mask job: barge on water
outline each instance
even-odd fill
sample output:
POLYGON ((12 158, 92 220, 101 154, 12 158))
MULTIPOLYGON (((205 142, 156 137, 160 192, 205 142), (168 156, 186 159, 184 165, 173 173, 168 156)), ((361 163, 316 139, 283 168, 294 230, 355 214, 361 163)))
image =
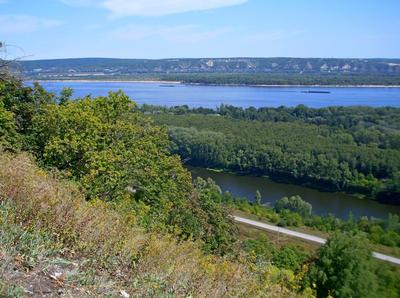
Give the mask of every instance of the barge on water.
POLYGON ((307 90, 303 91, 300 92, 304 93, 317 94, 328 94, 332 93, 330 91, 316 90, 307 90))

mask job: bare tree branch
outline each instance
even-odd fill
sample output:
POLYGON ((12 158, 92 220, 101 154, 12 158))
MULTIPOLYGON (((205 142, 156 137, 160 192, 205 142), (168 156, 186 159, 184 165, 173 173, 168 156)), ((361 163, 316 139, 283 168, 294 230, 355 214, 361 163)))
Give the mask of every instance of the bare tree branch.
MULTIPOLYGON (((0 81, 6 82, 11 80, 13 79, 17 79, 16 70, 16 66, 18 66, 18 61, 25 57, 18 57, 11 59, 7 57, 7 48, 11 46, 1 41, 0 42, 0 81)), ((22 49, 18 47, 19 49, 23 51, 22 49)))

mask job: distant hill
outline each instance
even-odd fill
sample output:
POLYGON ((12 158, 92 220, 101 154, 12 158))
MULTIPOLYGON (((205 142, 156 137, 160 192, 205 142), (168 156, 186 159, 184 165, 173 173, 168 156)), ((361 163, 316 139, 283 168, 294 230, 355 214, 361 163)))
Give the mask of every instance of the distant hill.
POLYGON ((310 84, 367 84, 385 84, 392 85, 400 83, 400 59, 343 59, 321 58, 225 58, 161 59, 157 60, 147 59, 122 59, 100 58, 81 58, 77 59, 66 59, 44 60, 20 61, 16 66, 26 78, 31 79, 140 79, 178 80, 189 83, 221 84, 225 83, 236 84, 285 84, 295 84, 299 83, 310 84))
POLYGON ((301 58, 213 58, 191 59, 162 59, 158 60, 142 59, 123 59, 101 58, 82 58, 78 59, 66 59, 22 61, 21 65, 26 73, 37 72, 60 72, 64 73, 85 72, 102 72, 110 74, 149 73, 196 73, 200 72, 237 73, 331 73, 384 74, 400 74, 400 59, 355 59, 301 58))

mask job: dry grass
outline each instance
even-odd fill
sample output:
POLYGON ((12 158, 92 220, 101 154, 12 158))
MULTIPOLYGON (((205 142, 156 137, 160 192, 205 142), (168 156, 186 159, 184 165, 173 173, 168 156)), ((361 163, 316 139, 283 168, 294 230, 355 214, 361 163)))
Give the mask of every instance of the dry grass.
MULTIPOLYGON (((77 273, 64 283, 72 288, 77 282, 77 276, 84 275, 80 280, 80 286, 86 283, 91 289, 75 292, 74 296, 97 296, 105 294, 103 288, 107 286, 111 288, 111 293, 118 293, 118 289, 123 289, 132 296, 148 297, 161 296, 230 297, 291 297, 296 295, 286 288, 283 281, 276 280, 276 275, 269 274, 277 268, 265 268, 265 272, 255 272, 246 264, 231 261, 215 256, 204 256, 197 243, 187 241, 179 243, 171 236, 145 232, 133 224, 132 216, 118 212, 102 202, 86 202, 75 184, 57 179, 37 167, 31 158, 24 154, 15 156, 0 152, 0 202, 2 210, 0 223, 4 236, 5 224, 17 227, 21 233, 33 233, 37 235, 48 235, 52 242, 33 245, 31 249, 41 247, 46 249, 27 270, 33 273, 40 266, 44 266, 40 260, 48 260, 60 256, 72 263, 78 263, 77 273)), ((23 277, 20 281, 9 278, 6 267, 0 273, 4 284, 12 282, 23 287, 23 277)), ((5 236, 0 241, 0 249, 6 249, 5 236)), ((14 252, 14 257, 20 252, 14 252)))

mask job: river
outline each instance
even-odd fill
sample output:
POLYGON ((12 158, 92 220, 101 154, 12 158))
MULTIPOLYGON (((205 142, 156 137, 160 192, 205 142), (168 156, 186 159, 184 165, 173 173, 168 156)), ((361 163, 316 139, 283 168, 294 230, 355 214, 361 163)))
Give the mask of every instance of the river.
POLYGON ((324 215, 331 213, 337 217, 344 219, 348 217, 350 211, 356 217, 367 216, 371 216, 379 218, 387 218, 389 213, 396 214, 400 214, 400 206, 396 206, 381 204, 375 201, 366 199, 362 199, 343 193, 324 192, 296 185, 275 182, 270 179, 264 177, 244 176, 221 172, 212 171, 207 169, 187 166, 191 172, 193 177, 212 178, 221 187, 222 191, 228 191, 237 196, 253 201, 256 190, 259 190, 262 196, 262 203, 268 203, 272 206, 275 201, 285 196, 299 195, 313 206, 313 214, 324 215))
POLYGON ((201 107, 215 108, 221 104, 226 104, 244 107, 262 107, 295 106, 301 104, 316 108, 336 105, 349 106, 360 105, 375 106, 389 106, 400 107, 400 88, 378 88, 356 87, 337 88, 331 87, 263 87, 240 86, 236 87, 230 86, 205 86, 178 84, 150 83, 122 82, 82 82, 60 81, 41 82, 47 91, 59 93, 63 87, 70 87, 74 89, 74 96, 81 97, 90 94, 94 96, 105 95, 110 91, 122 90, 140 104, 147 104, 171 106, 186 104, 191 107, 201 107), (321 91, 329 93, 309 93, 309 91, 321 91))
MULTIPOLYGON (((239 87, 227 86, 204 86, 177 84, 125 82, 93 82, 49 81, 41 83, 47 91, 58 93, 65 87, 73 88, 75 97, 83 97, 89 94, 93 96, 106 95, 110 91, 122 90, 140 104, 149 104, 171 106, 186 104, 191 107, 205 107, 214 108, 222 104, 246 107, 252 106, 256 107, 295 106, 299 104, 304 104, 310 107, 321 107, 338 105, 347 106, 361 105, 374 106, 391 106, 400 107, 400 88, 382 88, 352 87, 348 88, 318 87, 257 87, 243 86, 239 87), (307 93, 310 91, 321 91, 329 93, 307 93)), ((256 189, 262 193, 264 203, 271 203, 284 196, 299 195, 312 204, 314 213, 321 215, 331 213, 340 218, 346 218, 350 212, 357 216, 387 217, 388 213, 395 213, 400 214, 400 206, 385 205, 369 200, 362 200, 347 194, 322 192, 308 188, 294 185, 277 183, 265 178, 246 176, 240 176, 224 173, 218 173, 198 168, 190 168, 194 176, 211 177, 219 184, 224 191, 228 190, 234 195, 253 199, 256 189)))

